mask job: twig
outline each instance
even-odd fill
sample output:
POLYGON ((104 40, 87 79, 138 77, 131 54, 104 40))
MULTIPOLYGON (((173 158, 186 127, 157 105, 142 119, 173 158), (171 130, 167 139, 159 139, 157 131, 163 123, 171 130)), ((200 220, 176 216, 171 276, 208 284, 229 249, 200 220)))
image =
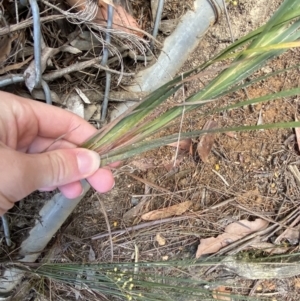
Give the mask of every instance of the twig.
POLYGON ((10 71, 14 70, 18 70, 29 62, 34 57, 32 56, 29 57, 25 60, 23 62, 12 64, 14 65, 9 65, 2 68, 0 68, 0 75, 2 75, 10 71))
POLYGON ((253 296, 254 295, 257 288, 261 283, 263 281, 260 279, 261 280, 256 280, 254 284, 249 293, 249 296, 253 296))
POLYGON ((295 178, 296 181, 299 186, 300 184, 300 173, 297 167, 298 166, 292 165, 288 165, 288 168, 291 172, 295 178))
POLYGON ((109 240, 110 240, 111 262, 113 262, 114 255, 113 254, 113 244, 111 228, 109 222, 105 207, 103 202, 100 198, 98 194, 99 193, 95 193, 96 196, 99 202, 105 219, 108 230, 109 240))
MULTIPOLYGON (((186 110, 185 105, 182 110, 181 118, 180 123, 178 137, 176 150, 175 155, 173 166, 174 167, 176 167, 176 163, 179 149, 179 146, 181 134, 183 123, 185 111, 185 108, 186 110)), ((185 89, 183 84, 182 89, 183 97, 184 103, 185 101, 185 89)), ((183 74, 181 74, 182 79, 183 81, 183 74)))
POLYGON ((43 79, 47 81, 52 81, 63 76, 72 72, 80 71, 84 69, 92 66, 112 73, 124 76, 131 76, 135 74, 133 73, 126 73, 113 70, 98 64, 99 60, 99 57, 98 57, 85 62, 76 63, 72 65, 62 69, 54 71, 50 73, 43 75, 43 79))
POLYGON ((225 1, 226 0, 222 0, 223 2, 224 9, 226 18, 229 28, 231 39, 233 44, 234 42, 235 39, 234 38, 232 29, 230 21, 228 12, 227 7, 225 1))
POLYGON ((213 169, 212 170, 213 172, 220 177, 223 182, 224 182, 226 186, 230 186, 223 176, 219 173, 213 169))
MULTIPOLYGON (((13 32, 21 30, 26 28, 32 25, 33 23, 33 19, 31 18, 28 19, 23 21, 19 23, 5 27, 0 28, 0 36, 2 36, 10 34, 13 32)), ((41 17, 39 22, 44 23, 56 20, 65 19, 66 17, 62 15, 49 15, 51 16, 41 17)))
POLYGON ((267 217, 262 214, 260 214, 256 212, 252 211, 249 209, 239 204, 235 204, 236 207, 250 213, 259 217, 262 219, 263 219, 273 224, 280 225, 278 226, 284 227, 285 227, 285 226, 278 222, 273 219, 267 217))

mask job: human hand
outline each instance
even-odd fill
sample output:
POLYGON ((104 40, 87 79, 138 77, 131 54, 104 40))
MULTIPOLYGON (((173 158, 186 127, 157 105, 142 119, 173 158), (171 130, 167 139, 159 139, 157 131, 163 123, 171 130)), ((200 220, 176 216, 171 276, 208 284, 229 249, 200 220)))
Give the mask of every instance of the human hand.
POLYGON ((109 168, 100 168, 100 158, 97 153, 86 149, 75 147, 82 143, 96 132, 95 128, 84 120, 72 113, 59 108, 35 101, 30 100, 0 91, 0 215, 4 214, 7 210, 13 207, 14 203, 36 190, 47 191, 53 190, 58 187, 67 198, 76 198, 82 193, 82 188, 79 180, 86 178, 96 191, 103 193, 113 188, 114 184, 113 176, 109 168), (56 140, 61 135, 62 139, 56 140))

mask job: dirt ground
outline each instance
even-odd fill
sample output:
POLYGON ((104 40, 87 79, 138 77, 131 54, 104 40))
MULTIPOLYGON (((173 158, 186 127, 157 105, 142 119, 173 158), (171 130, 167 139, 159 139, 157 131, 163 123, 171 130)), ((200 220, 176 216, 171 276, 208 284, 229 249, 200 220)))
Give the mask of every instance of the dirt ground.
MULTIPOLYGON (((232 135, 218 134, 207 162, 203 163, 199 158, 194 158, 188 153, 180 154, 176 167, 172 168, 175 155, 175 147, 164 147, 127 161, 118 169, 114 170, 116 185, 112 191, 100 197, 103 202, 112 233, 112 239, 108 234, 108 230, 101 204, 93 191, 89 193, 53 239, 44 255, 51 251, 52 261, 75 262, 88 262, 91 247, 95 254, 95 261, 100 262, 111 262, 111 241, 113 246, 113 262, 131 262, 137 246, 140 261, 155 261, 194 258, 200 239, 218 236, 224 232, 224 228, 231 223, 246 219, 252 221, 259 218, 272 222, 285 223, 285 217, 299 206, 299 181, 292 172, 290 166, 300 168, 299 152, 294 131, 278 129, 245 132, 232 135), (192 201, 192 205, 188 212, 189 218, 179 221, 158 222, 150 226, 132 231, 131 227, 144 223, 140 215, 150 211, 178 204, 185 201, 192 201), (128 211, 142 201, 144 204, 136 216, 128 215, 128 211), (96 234, 105 234, 101 239, 91 240, 96 234), (164 244, 159 244, 158 235, 164 239, 164 244), (225 205, 206 211, 223 202, 225 205), (113 234, 120 229, 126 230, 121 234, 113 234), (226 203, 230 198, 234 201, 226 203)), ((185 116, 182 131, 201 129, 206 121, 213 119, 221 126, 245 125, 286 121, 294 121, 299 111, 299 103, 298 96, 269 102, 236 110, 199 118, 203 111, 199 110, 185 116)), ((262 297, 268 300, 300 300, 300 277, 281 278, 260 280, 242 278, 236 270, 230 270, 219 267, 206 275, 203 271, 190 270, 190 277, 199 276, 211 282, 222 279, 228 284, 226 288, 229 292, 254 297, 262 297)), ((270 17, 281 1, 272 1, 256 0, 250 1, 238 0, 236 4, 228 3, 228 10, 233 36, 235 40, 261 25, 270 17)), ((227 21, 224 14, 220 21, 210 29, 183 67, 180 72, 196 67, 230 44, 231 39, 227 21)), ((53 194, 35 193, 19 204, 8 216, 12 229, 12 238, 16 243, 25 237, 40 207, 53 194)), ((299 86, 299 71, 295 68, 292 72, 285 72, 233 94, 221 100, 222 104, 256 97, 290 88, 299 86)), ((253 76, 263 75, 278 69, 290 67, 298 62, 300 53, 298 49, 294 49, 274 60, 253 76)), ((188 8, 180 6, 180 13, 173 4, 177 1, 167 1, 164 18, 174 19, 188 8)), ((214 255, 233 254, 237 250, 242 252, 246 250, 261 253, 261 247, 255 247, 253 242, 252 246, 246 243, 237 245, 236 250, 229 250, 225 253, 219 252, 214 255)), ((187 96, 203 86, 210 78, 202 78, 186 84, 185 89, 187 96)), ((292 242, 287 240, 281 241, 289 254, 299 252, 299 239, 292 242)), ((59 294, 63 300, 72 300, 58 284, 52 291, 52 300, 57 300, 59 294)), ((261 236, 261 241, 273 243, 284 230, 261 236)), ((140 13, 138 0, 132 2, 135 13, 140 13)), ((174 133, 179 130, 178 123, 171 129, 174 133)), ((90 300, 91 296, 87 293, 84 300, 90 300)), ((1 248, 5 249, 3 240, 1 248)))

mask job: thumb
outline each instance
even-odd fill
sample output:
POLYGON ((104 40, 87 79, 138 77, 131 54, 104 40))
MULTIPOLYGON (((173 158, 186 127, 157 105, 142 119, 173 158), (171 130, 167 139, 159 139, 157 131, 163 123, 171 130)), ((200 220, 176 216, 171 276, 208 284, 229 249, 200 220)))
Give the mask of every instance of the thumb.
POLYGON ((0 203, 3 196, 10 202, 15 202, 26 196, 35 190, 47 187, 55 187, 64 185, 69 183, 74 182, 92 175, 100 167, 100 156, 95 152, 89 150, 77 148, 73 149, 61 149, 39 154, 24 154, 8 148, 0 148, 0 203))

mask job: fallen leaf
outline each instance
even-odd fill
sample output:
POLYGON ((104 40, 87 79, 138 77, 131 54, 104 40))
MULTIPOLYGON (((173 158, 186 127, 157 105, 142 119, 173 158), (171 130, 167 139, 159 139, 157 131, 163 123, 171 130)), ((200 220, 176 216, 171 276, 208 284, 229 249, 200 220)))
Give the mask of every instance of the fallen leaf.
POLYGON ((185 202, 175 205, 161 209, 155 210, 144 214, 140 217, 144 220, 156 220, 169 217, 176 215, 180 215, 187 211, 192 205, 193 204, 192 201, 185 201, 185 202))
POLYGON ((221 286, 219 287, 215 290, 214 290, 212 295, 214 299, 219 300, 226 301, 230 301, 232 300, 230 296, 230 292, 228 290, 225 286, 221 286))
POLYGON ((67 100, 65 106, 66 104, 66 109, 81 117, 82 118, 84 118, 84 106, 80 97, 80 96, 75 93, 71 93, 73 94, 70 94, 67 100))
POLYGON ((75 90, 80 97, 83 101, 85 104, 91 104, 90 100, 88 98, 84 93, 83 91, 82 93, 82 90, 76 87, 75 86, 75 90))
POLYGON ((299 229, 291 228, 289 228, 285 230, 275 241, 276 244, 280 244, 282 241, 283 240, 287 240, 291 245, 295 245, 299 242, 299 238, 300 234, 299 229))
POLYGON ((192 140, 191 138, 187 138, 187 139, 180 140, 178 143, 178 141, 167 145, 170 146, 177 148, 177 147, 181 150, 188 152, 190 151, 191 143, 192 145, 192 140))
MULTIPOLYGON (((208 161, 208 157, 213 145, 215 138, 215 134, 213 133, 209 134, 206 134, 202 135, 199 142, 197 146, 197 151, 202 161, 206 163, 208 161)), ((218 125, 216 121, 211 120, 207 122, 206 122, 203 128, 203 130, 207 130, 217 128, 218 125)))
POLYGON ((269 291, 267 292, 274 291, 275 291, 277 287, 276 283, 273 282, 275 281, 266 280, 261 283, 261 284, 263 288, 264 291, 269 291))
MULTIPOLYGON (((134 34, 141 37, 144 35, 140 31, 140 27, 137 22, 132 16, 131 14, 127 12, 125 8, 120 5, 115 4, 110 0, 100 0, 98 3, 98 9, 94 19, 92 21, 100 25, 106 25, 108 16, 108 5, 114 6, 113 23, 113 29, 118 29, 128 33, 134 34)), ((78 10, 84 10, 87 4, 86 0, 67 0, 68 4, 72 7, 74 7, 78 10)))
MULTIPOLYGON (((127 12, 125 8, 120 5, 115 5, 114 13, 113 18, 113 28, 116 29, 122 30, 123 32, 127 32, 133 34, 143 37, 143 33, 139 32, 140 28, 140 27, 137 22, 132 16, 132 15, 127 12), (137 28, 137 31, 133 30, 137 28)), ((100 16, 100 20, 107 20, 108 11, 108 7, 105 3, 98 12, 98 13, 95 19, 96 21, 100 16)))
POLYGON ((14 40, 18 37, 18 34, 14 33, 16 34, 9 35, 1 38, 0 41, 0 63, 2 63, 9 57, 11 50, 11 45, 14 40))
POLYGON ((89 105, 84 108, 84 119, 87 121, 89 121, 94 115, 98 108, 97 105, 93 104, 89 105))
POLYGON ((237 139, 237 137, 236 132, 228 131, 230 132, 225 132, 224 134, 231 138, 237 139))
MULTIPOLYGON (((2 68, 0 68, 0 75, 1 75, 13 70, 18 70, 28 63, 33 57, 34 56, 31 56, 29 57, 25 60, 23 62, 12 64, 14 65, 9 65, 2 68)), ((1 63, 1 58, 0 61, 1 63)))
POLYGON ((257 219, 253 221, 243 220, 236 222, 232 223, 225 227, 224 233, 216 237, 213 237, 202 239, 200 241, 196 255, 196 259, 202 256, 202 255, 215 253, 224 247, 244 237, 249 234, 265 229, 268 225, 268 222, 262 219, 257 219))
POLYGON ((95 261, 96 259, 95 253, 91 246, 90 245, 88 260, 89 258, 89 262, 95 261))
POLYGON ((294 285, 297 290, 300 290, 300 278, 296 278, 292 281, 294 281, 294 285))
POLYGON ((159 233, 157 233, 155 239, 158 243, 160 246, 164 246, 166 243, 166 239, 159 233))
POLYGON ((137 205, 130 209, 123 215, 123 219, 125 222, 130 220, 131 219, 135 217, 139 214, 146 203, 147 201, 147 199, 143 199, 145 200, 141 200, 137 205))

